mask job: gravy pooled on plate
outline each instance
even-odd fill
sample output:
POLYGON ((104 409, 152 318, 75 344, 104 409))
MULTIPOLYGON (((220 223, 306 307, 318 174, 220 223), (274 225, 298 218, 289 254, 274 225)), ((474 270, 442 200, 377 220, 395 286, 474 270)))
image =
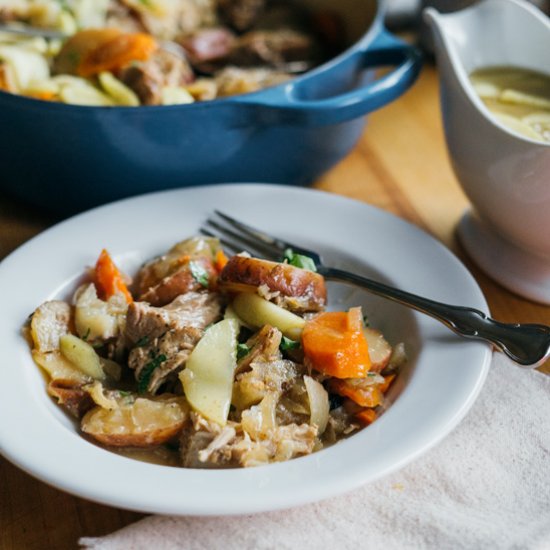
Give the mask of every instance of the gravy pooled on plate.
POLYGON ((508 128, 524 137, 544 142, 550 142, 550 76, 539 72, 522 68, 509 66, 495 66, 478 69, 469 74, 474 89, 492 114, 503 124, 508 128))

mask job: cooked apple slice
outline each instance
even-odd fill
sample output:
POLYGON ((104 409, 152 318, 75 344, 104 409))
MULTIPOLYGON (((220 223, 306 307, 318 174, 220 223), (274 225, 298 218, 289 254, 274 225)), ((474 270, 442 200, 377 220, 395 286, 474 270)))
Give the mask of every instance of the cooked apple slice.
POLYGON ((83 373, 95 379, 103 380, 106 376, 101 365, 101 361, 99 356, 91 345, 79 338, 71 334, 67 334, 60 337, 59 342, 61 354, 73 365, 83 373))
POLYGON ((299 340, 305 323, 304 319, 285 309, 270 302, 256 294, 245 292, 237 295, 232 303, 233 308, 238 317, 242 319, 246 324, 255 328, 260 328, 266 325, 270 325, 279 329, 284 335, 293 340, 299 340))
POLYGON ((220 289, 230 292, 257 292, 258 287, 265 286, 272 292, 277 293, 284 299, 283 305, 289 309, 301 311, 317 311, 325 307, 327 295, 324 278, 320 274, 285 263, 280 263, 244 256, 233 256, 225 266, 220 275, 219 282, 220 289))
POLYGON ((187 360, 186 367, 179 375, 188 403, 197 411, 207 418, 221 425, 225 425, 228 417, 231 402, 234 376, 236 365, 236 353, 239 324, 235 319, 224 319, 209 328, 196 346, 187 360))
POLYGON ((370 371, 375 372, 381 372, 388 364, 392 354, 392 348, 380 331, 368 327, 363 330, 365 336, 368 344, 369 355, 371 360, 371 366, 370 371))

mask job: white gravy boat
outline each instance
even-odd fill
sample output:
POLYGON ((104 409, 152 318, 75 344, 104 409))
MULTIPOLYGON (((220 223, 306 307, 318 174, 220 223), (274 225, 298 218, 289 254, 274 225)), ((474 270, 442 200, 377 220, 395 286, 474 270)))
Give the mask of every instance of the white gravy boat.
POLYGON ((441 103, 446 141, 454 171, 473 206, 463 217, 458 227, 458 235, 465 249, 482 269, 506 287, 530 299, 550 304, 550 145, 520 136, 504 126, 491 115, 472 87, 468 75, 476 69, 491 66, 515 66, 538 71, 550 75, 550 19, 530 4, 521 0, 485 0, 462 11, 443 15, 431 8, 424 10, 424 17, 431 27, 434 35, 434 45, 441 82, 441 103))

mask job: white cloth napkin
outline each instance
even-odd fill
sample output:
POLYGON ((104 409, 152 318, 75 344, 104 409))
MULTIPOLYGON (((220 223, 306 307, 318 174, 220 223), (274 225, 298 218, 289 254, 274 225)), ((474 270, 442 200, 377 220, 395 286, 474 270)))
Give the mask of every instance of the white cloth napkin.
POLYGON ((550 549, 550 376, 517 368, 497 353, 486 383, 478 399, 464 421, 435 448, 399 472, 340 497, 290 510, 249 516, 200 518, 151 516, 103 538, 82 538, 80 542, 84 547, 99 550, 182 549, 203 550, 331 549, 424 549, 550 549))

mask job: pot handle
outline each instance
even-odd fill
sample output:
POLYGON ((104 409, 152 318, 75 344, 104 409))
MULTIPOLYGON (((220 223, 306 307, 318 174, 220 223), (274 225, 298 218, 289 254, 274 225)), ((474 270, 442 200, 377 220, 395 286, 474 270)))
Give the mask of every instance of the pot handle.
POLYGON ((413 84, 421 68, 422 58, 420 51, 415 47, 403 42, 383 28, 377 36, 347 58, 331 67, 318 72, 314 71, 285 85, 267 89, 257 94, 239 96, 238 102, 254 106, 256 121, 259 114, 264 122, 282 122, 315 125, 335 124, 362 116, 390 102, 400 96, 413 84), (383 66, 396 65, 395 69, 379 79, 343 93, 329 96, 331 87, 342 82, 348 82, 351 88, 365 69, 383 66))

